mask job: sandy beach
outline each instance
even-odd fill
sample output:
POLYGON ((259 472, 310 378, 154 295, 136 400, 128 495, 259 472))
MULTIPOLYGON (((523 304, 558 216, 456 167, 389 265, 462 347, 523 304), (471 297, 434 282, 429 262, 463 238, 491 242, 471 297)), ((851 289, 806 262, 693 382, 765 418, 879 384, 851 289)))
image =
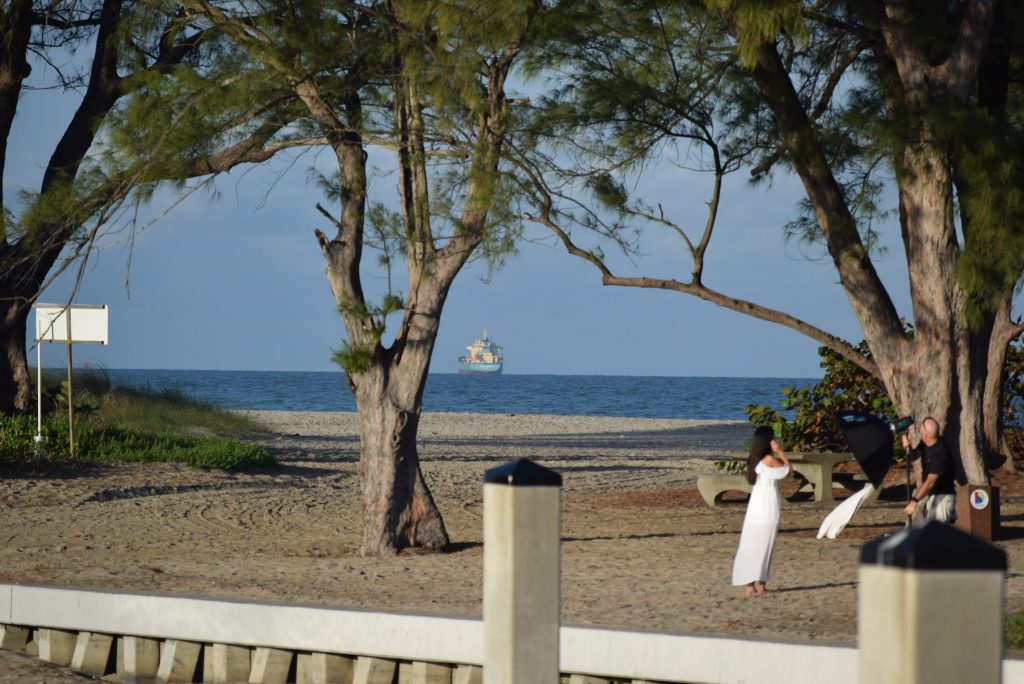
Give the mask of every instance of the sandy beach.
MULTIPOLYGON (((743 447, 752 427, 743 422, 509 415, 424 413, 420 431, 422 469, 442 513, 453 544, 446 554, 405 553, 389 558, 363 558, 358 553, 361 536, 360 499, 357 466, 359 442, 356 413, 248 412, 272 431, 256 437, 273 452, 281 467, 237 473, 200 470, 169 464, 54 466, 44 473, 5 473, 0 480, 0 582, 156 591, 464 616, 482 614, 482 477, 485 469, 525 456, 563 474, 562 622, 675 632, 855 643, 858 558, 863 541, 902 528, 903 518, 896 491, 861 509, 837 541, 815 539, 818 525, 829 509, 808 502, 784 503, 771 584, 774 596, 749 599, 728 581, 745 507, 740 501, 709 509, 695 490, 697 476, 714 471, 712 458, 743 447)), ((1007 610, 1024 611, 1024 496, 1018 483, 1005 483, 1001 507, 1009 538, 998 543, 1008 551, 1007 610)), ((795 490, 795 481, 786 481, 784 494, 795 490)))

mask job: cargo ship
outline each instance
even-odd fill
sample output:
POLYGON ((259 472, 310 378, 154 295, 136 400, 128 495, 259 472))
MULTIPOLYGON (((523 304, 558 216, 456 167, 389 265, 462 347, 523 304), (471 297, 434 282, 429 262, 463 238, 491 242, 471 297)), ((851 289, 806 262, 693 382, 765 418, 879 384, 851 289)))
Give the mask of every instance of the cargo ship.
POLYGON ((462 364, 458 371, 462 374, 501 374, 503 366, 502 348, 496 344, 489 338, 486 328, 482 337, 466 347, 468 354, 464 356, 460 356, 458 360, 462 364))

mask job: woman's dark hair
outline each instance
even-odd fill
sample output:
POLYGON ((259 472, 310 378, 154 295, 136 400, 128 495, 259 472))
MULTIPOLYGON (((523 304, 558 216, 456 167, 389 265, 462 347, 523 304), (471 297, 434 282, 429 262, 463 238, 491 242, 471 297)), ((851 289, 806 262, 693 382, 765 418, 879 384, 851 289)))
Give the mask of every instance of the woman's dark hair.
POLYGON ((767 455, 772 453, 771 441, 774 439, 774 430, 770 427, 764 426, 760 426, 755 429, 751 444, 750 452, 747 460, 746 477, 750 484, 756 483, 756 476, 755 469, 758 463, 767 455))

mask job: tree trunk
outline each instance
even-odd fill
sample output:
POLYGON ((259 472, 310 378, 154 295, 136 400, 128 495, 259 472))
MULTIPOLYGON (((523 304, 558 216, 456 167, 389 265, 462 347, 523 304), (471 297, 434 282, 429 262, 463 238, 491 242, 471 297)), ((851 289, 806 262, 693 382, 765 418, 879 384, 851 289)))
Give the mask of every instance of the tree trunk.
MULTIPOLYGON (((959 454, 963 470, 957 473, 973 484, 988 484, 989 478, 985 463, 988 449, 985 433, 985 389, 995 317, 988 315, 973 330, 966 318, 966 297, 956 277, 960 249, 955 231, 952 181, 944 150, 929 140, 927 124, 920 137, 906 144, 898 167, 900 220, 907 259, 915 328, 913 341, 904 341, 898 358, 877 358, 884 381, 897 408, 913 415, 918 422, 931 415, 940 423, 945 440, 959 454)), ((870 346, 875 349, 875 341, 870 336, 871 326, 862 321, 870 346)))
MULTIPOLYGON (((989 478, 985 464, 988 448, 984 427, 984 377, 968 367, 987 362, 986 355, 975 349, 965 349, 956 359, 956 368, 945 368, 928 365, 906 366, 901 372, 891 374, 892 382, 887 388, 900 414, 914 416, 917 426, 925 417, 931 417, 939 422, 945 441, 960 458, 963 469, 958 475, 964 476, 971 484, 988 484, 989 478)), ((923 345, 921 357, 928 359, 933 353, 940 354, 944 351, 942 343, 923 345)), ((911 441, 916 441, 917 437, 915 429, 911 441)))
POLYGON ((32 409, 33 389, 26 359, 25 344, 29 306, 25 302, 17 300, 0 301, 0 347, 3 351, 0 355, 0 414, 27 413, 32 409))
POLYGON ((417 449, 417 434, 421 402, 415 401, 408 405, 395 390, 395 385, 411 383, 420 387, 416 395, 421 396, 427 373, 411 373, 402 368, 386 369, 379 367, 353 376, 354 392, 361 423, 361 445, 360 468, 362 481, 364 534, 361 551, 362 555, 390 555, 408 547, 440 549, 448 544, 449 539, 440 514, 420 470, 417 449))
POLYGON ((1011 322, 1010 315, 1012 302, 1008 299, 1000 308, 995 317, 989 354, 983 402, 984 424, 985 439, 989 447, 987 465, 991 471, 1001 467, 1011 474, 1014 470, 1014 464, 1011 452, 1003 431, 1003 415, 1005 368, 1010 343, 1019 333, 1018 327, 1011 322))
POLYGON ((450 542, 439 512, 421 471, 416 441, 424 390, 437 326, 421 344, 408 345, 398 354, 380 350, 369 370, 350 374, 349 379, 358 412, 361 441, 359 468, 362 484, 362 554, 370 556, 394 554, 405 548, 441 549, 450 542))

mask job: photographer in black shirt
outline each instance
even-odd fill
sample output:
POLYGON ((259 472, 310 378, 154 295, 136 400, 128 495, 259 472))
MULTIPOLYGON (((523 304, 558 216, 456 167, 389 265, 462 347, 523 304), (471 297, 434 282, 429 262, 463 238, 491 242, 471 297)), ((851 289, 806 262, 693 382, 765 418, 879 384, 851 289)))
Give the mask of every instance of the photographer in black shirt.
POLYGON ((905 433, 902 438, 903 446, 908 449, 908 459, 923 458, 923 467, 924 479, 916 489, 903 511, 907 515, 911 517, 920 505, 925 505, 926 520, 936 520, 950 524, 956 521, 956 493, 954 481, 955 465, 952 453, 940 434, 939 423, 933 418, 929 417, 923 420, 920 427, 920 441, 916 447, 910 450, 908 437, 905 433))

